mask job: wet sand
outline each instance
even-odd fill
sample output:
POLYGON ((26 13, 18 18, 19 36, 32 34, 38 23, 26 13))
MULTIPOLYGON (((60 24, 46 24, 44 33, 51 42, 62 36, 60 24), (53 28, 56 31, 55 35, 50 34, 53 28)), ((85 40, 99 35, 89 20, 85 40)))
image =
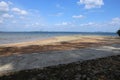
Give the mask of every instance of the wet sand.
POLYGON ((80 61, 67 64, 65 64, 54 66, 44 67, 46 68, 40 69, 36 68, 34 69, 28 70, 30 69, 20 71, 5 75, 5 76, 0 77, 0 80, 120 80, 120 55, 116 56, 111 56, 103 58, 98 59, 88 60, 82 62, 80 61))

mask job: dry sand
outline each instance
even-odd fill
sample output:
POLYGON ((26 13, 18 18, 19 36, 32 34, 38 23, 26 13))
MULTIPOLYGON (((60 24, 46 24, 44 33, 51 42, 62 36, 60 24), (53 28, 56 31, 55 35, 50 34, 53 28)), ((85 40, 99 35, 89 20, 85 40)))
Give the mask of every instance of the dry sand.
POLYGON ((63 36, 59 37, 56 37, 44 40, 40 40, 28 42, 14 43, 10 44, 6 44, 0 45, 0 55, 2 56, 6 56, 16 54, 35 53, 44 52, 55 51, 68 50, 72 50, 84 48, 96 46, 106 45, 113 44, 118 44, 120 43, 119 39, 120 41, 120 39, 116 37, 112 37, 98 36, 63 36))

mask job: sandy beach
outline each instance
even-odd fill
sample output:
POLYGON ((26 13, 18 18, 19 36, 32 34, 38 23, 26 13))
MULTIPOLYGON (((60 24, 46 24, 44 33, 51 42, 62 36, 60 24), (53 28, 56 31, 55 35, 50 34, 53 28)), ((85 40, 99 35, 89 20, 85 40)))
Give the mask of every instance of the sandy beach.
POLYGON ((62 36, 60 37, 56 37, 48 39, 43 40, 39 40, 28 42, 15 43, 9 44, 4 44, 0 45, 0 55, 3 56, 11 55, 16 54, 36 53, 43 52, 55 51, 68 50, 72 50, 84 48, 90 47, 94 47, 103 45, 118 44, 120 43, 119 38, 117 37, 113 37, 97 36, 62 36))
MULTIPOLYGON (((49 66, 53 66, 61 64, 68 64, 74 62, 80 61, 80 62, 84 61, 89 60, 106 57, 111 56, 115 56, 120 55, 120 38, 118 37, 114 37, 96 36, 63 36, 59 37, 56 37, 44 40, 39 40, 35 41, 18 43, 6 44, 0 45, 0 74, 1 76, 9 73, 9 74, 23 70, 35 69, 42 69, 49 66)), ((100 65, 103 66, 105 65, 100 65)), ((9 79, 4 79, 7 80, 9 79)), ((18 80, 20 79, 15 79, 18 80)), ((35 80, 37 80, 36 78, 35 80)), ((96 62, 97 64, 97 61, 96 62)), ((118 64, 119 66, 119 63, 118 64)))
POLYGON ((30 0, 15 0, 0 0, 0 80, 120 80, 120 9, 119 11, 120 5, 120 0, 34 0, 36 1, 30 0))

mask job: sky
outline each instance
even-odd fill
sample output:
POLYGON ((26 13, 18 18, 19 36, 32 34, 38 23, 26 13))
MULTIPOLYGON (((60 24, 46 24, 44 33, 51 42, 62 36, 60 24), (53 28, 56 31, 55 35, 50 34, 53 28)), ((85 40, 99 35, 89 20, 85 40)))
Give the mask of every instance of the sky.
POLYGON ((120 5, 120 0, 33 0, 0 0, 0 31, 42 31, 54 31, 73 32, 116 32, 119 28, 120 30, 120 9, 119 11, 120 5))

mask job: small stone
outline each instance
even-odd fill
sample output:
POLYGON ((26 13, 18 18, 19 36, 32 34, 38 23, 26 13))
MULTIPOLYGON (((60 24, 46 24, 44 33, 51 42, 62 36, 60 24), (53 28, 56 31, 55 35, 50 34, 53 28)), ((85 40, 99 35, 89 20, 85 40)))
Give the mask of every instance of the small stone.
POLYGON ((88 76, 84 75, 81 77, 85 78, 88 76))
POLYGON ((88 78, 87 76, 87 80, 90 80, 89 76, 88 78))
POLYGON ((74 80, 80 80, 81 76, 80 74, 75 76, 77 78, 74 80))
POLYGON ((36 80, 36 78, 32 78, 31 80, 36 80))
POLYGON ((41 76, 41 74, 36 75, 39 76, 41 76))

